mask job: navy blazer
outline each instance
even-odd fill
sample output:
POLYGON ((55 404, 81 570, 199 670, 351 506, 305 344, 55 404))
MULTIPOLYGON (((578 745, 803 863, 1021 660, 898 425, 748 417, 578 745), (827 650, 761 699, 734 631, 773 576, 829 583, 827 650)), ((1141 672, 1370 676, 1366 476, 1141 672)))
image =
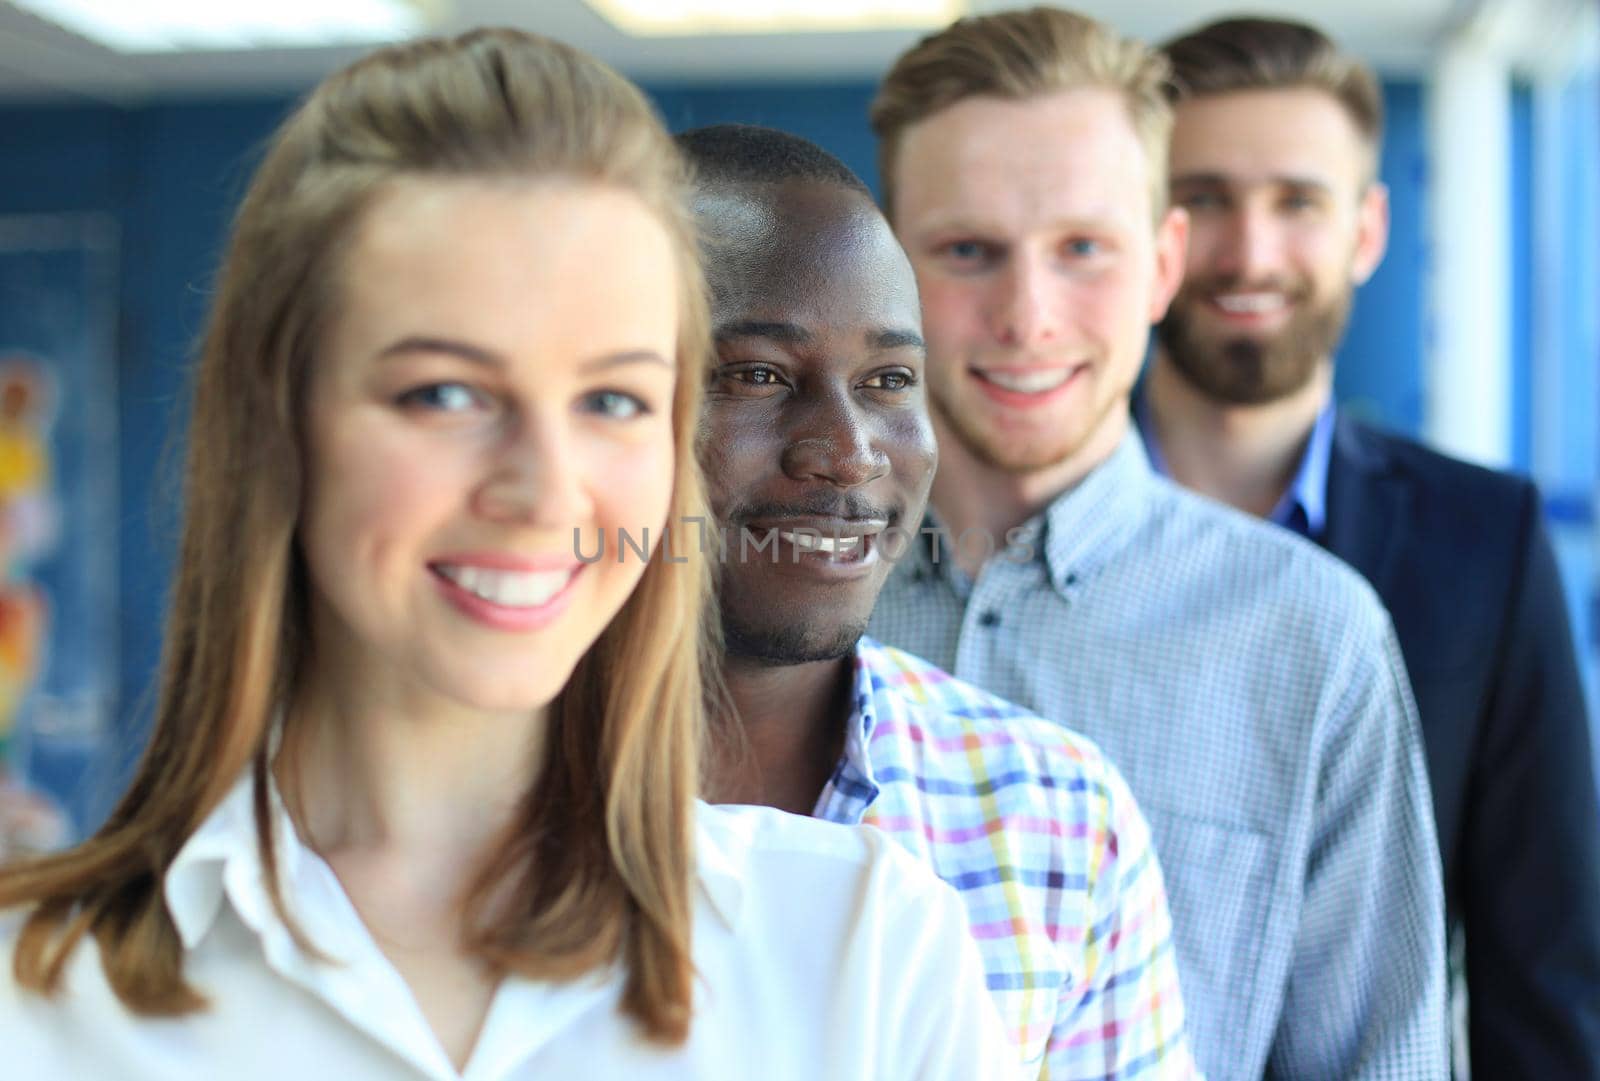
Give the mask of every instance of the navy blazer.
POLYGON ((1464 927, 1470 1008, 1469 1042, 1474 1079, 1600 1079, 1600 822, 1588 724, 1563 594, 1537 491, 1524 479, 1462 463, 1341 416, 1334 435, 1323 546, 1358 569, 1372 583, 1391 613, 1419 708, 1440 841, 1450 927, 1464 927))

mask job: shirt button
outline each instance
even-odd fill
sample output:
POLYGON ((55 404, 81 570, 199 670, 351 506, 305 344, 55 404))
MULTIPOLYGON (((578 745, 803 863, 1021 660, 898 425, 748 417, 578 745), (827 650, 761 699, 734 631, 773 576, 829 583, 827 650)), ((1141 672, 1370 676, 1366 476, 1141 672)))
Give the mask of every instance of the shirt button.
POLYGON ((981 613, 978 621, 981 626, 988 628, 996 626, 1000 623, 1000 616, 998 612, 992 610, 988 610, 981 613))

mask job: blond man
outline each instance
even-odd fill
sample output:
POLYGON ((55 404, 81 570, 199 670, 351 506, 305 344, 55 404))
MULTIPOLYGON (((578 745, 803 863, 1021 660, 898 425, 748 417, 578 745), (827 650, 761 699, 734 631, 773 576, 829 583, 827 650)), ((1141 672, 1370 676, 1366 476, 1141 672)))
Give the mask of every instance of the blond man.
POLYGON ((928 350, 927 383, 941 453, 929 524, 942 529, 901 560, 872 618, 871 633, 1096 740, 1120 767, 1149 818, 1168 886, 1194 1055, 1212 1078, 1440 1078, 1445 1072, 1443 895, 1416 715, 1389 618, 1361 578, 1308 543, 1180 489, 1153 474, 1127 412, 1151 324, 1162 316, 1181 279, 1188 219, 1166 203, 1166 65, 1149 50, 1080 15, 1040 8, 964 20, 918 44, 892 67, 872 109, 889 218, 918 275, 928 350))

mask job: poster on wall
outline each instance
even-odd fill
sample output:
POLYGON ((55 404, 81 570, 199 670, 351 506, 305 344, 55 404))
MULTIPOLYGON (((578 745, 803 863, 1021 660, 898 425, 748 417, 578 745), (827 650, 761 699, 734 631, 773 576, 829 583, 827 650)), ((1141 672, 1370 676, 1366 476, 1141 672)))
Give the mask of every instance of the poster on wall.
POLYGON ((70 814, 78 794, 67 789, 112 728, 118 670, 118 534, 116 306, 117 236, 114 221, 102 215, 0 216, 0 773, 26 782, 70 814))

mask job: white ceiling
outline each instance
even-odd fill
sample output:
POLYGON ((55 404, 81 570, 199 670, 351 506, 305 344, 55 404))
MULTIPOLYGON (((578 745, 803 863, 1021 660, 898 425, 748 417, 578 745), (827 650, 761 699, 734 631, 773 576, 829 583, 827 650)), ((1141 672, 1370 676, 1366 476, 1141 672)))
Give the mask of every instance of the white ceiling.
MULTIPOLYGON (((591 52, 638 80, 665 82, 872 80, 919 35, 913 32, 633 39, 616 30, 580 0, 444 0, 448 16, 439 29, 448 32, 480 25, 515 25, 556 36, 591 52)), ((0 0, 0 101, 66 100, 129 103, 152 99, 292 92, 301 90, 363 50, 338 49, 127 56, 114 53, 28 15, 0 0)), ((1312 21, 1383 70, 1396 74, 1423 70, 1442 35, 1476 9, 1482 0, 1304 0, 1294 3, 1254 0, 1076 0, 1075 8, 1155 41, 1208 19, 1246 9, 1253 13, 1281 14, 1312 21)), ((968 0, 969 11, 984 11, 1016 6, 1015 0, 968 0)), ((1541 0, 1495 0, 1538 7, 1541 0)))

